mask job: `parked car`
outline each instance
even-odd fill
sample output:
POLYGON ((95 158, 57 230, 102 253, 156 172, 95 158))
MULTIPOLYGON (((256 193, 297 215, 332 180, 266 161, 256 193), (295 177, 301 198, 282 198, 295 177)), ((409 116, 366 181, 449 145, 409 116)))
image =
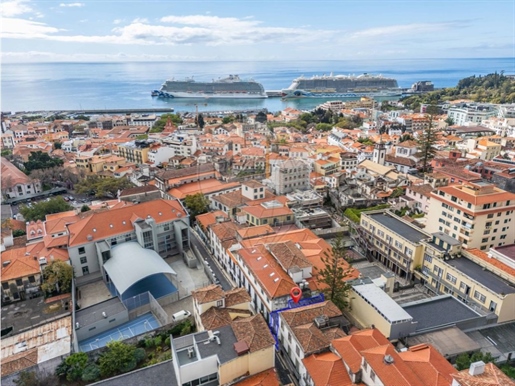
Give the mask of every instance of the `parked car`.
POLYGON ((172 318, 174 322, 177 322, 187 318, 191 315, 191 312, 184 310, 182 310, 178 312, 173 314, 172 318))

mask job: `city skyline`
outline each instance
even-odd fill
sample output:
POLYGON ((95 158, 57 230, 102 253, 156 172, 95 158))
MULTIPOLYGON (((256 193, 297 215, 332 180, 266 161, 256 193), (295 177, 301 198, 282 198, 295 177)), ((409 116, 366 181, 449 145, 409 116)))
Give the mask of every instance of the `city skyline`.
POLYGON ((314 3, 301 1, 262 1, 256 2, 204 1, 171 3, 157 0, 152 2, 122 1, 46 1, 12 0, 1 3, 2 27, 2 62, 121 61, 134 61, 291 60, 329 60, 415 58, 481 58, 514 56, 515 23, 514 19, 515 3, 501 0, 468 2, 418 1, 323 1, 314 3), (498 12, 484 12, 491 8, 498 12))

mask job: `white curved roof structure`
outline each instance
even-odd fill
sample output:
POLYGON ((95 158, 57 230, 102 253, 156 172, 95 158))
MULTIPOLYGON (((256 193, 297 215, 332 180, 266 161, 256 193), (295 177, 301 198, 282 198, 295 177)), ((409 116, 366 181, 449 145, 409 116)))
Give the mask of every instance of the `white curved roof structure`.
POLYGON ((121 295, 134 284, 147 277, 160 273, 176 275, 176 273, 154 250, 142 248, 138 242, 126 242, 116 246, 111 251, 111 258, 104 264, 104 268, 109 276, 110 279, 115 286, 119 294, 121 295))

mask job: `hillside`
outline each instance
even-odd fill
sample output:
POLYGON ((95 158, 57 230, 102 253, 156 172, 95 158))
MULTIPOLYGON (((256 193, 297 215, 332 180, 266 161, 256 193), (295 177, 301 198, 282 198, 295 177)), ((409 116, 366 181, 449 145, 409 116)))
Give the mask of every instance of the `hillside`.
POLYGON ((478 102, 501 103, 511 103, 515 102, 515 77, 504 76, 504 70, 500 74, 495 73, 484 76, 473 76, 461 79, 455 87, 447 88, 434 91, 426 94, 407 97, 400 100, 409 108, 417 110, 421 103, 440 103, 444 101, 460 99, 469 99, 478 102))

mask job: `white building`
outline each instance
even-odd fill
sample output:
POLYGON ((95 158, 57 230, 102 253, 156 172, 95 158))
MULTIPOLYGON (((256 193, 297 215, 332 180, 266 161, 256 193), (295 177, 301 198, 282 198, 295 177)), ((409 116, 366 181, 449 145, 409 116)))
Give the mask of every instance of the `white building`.
POLYGON ((290 159, 290 160, 280 162, 276 164, 272 165, 271 175, 270 180, 273 188, 276 194, 280 195, 291 192, 295 190, 304 190, 309 188, 309 177, 310 169, 306 162, 299 160, 294 160, 290 159))
POLYGON ((455 125, 476 124, 480 124, 482 121, 498 115, 496 106, 488 104, 483 104, 475 103, 469 104, 463 103, 450 107, 448 111, 448 117, 452 119, 455 125))
POLYGON ((179 132, 174 132, 172 135, 166 138, 162 139, 162 143, 168 147, 168 148, 173 149, 174 153, 171 157, 178 155, 187 157, 192 156, 198 149, 196 137, 197 136, 179 132))

